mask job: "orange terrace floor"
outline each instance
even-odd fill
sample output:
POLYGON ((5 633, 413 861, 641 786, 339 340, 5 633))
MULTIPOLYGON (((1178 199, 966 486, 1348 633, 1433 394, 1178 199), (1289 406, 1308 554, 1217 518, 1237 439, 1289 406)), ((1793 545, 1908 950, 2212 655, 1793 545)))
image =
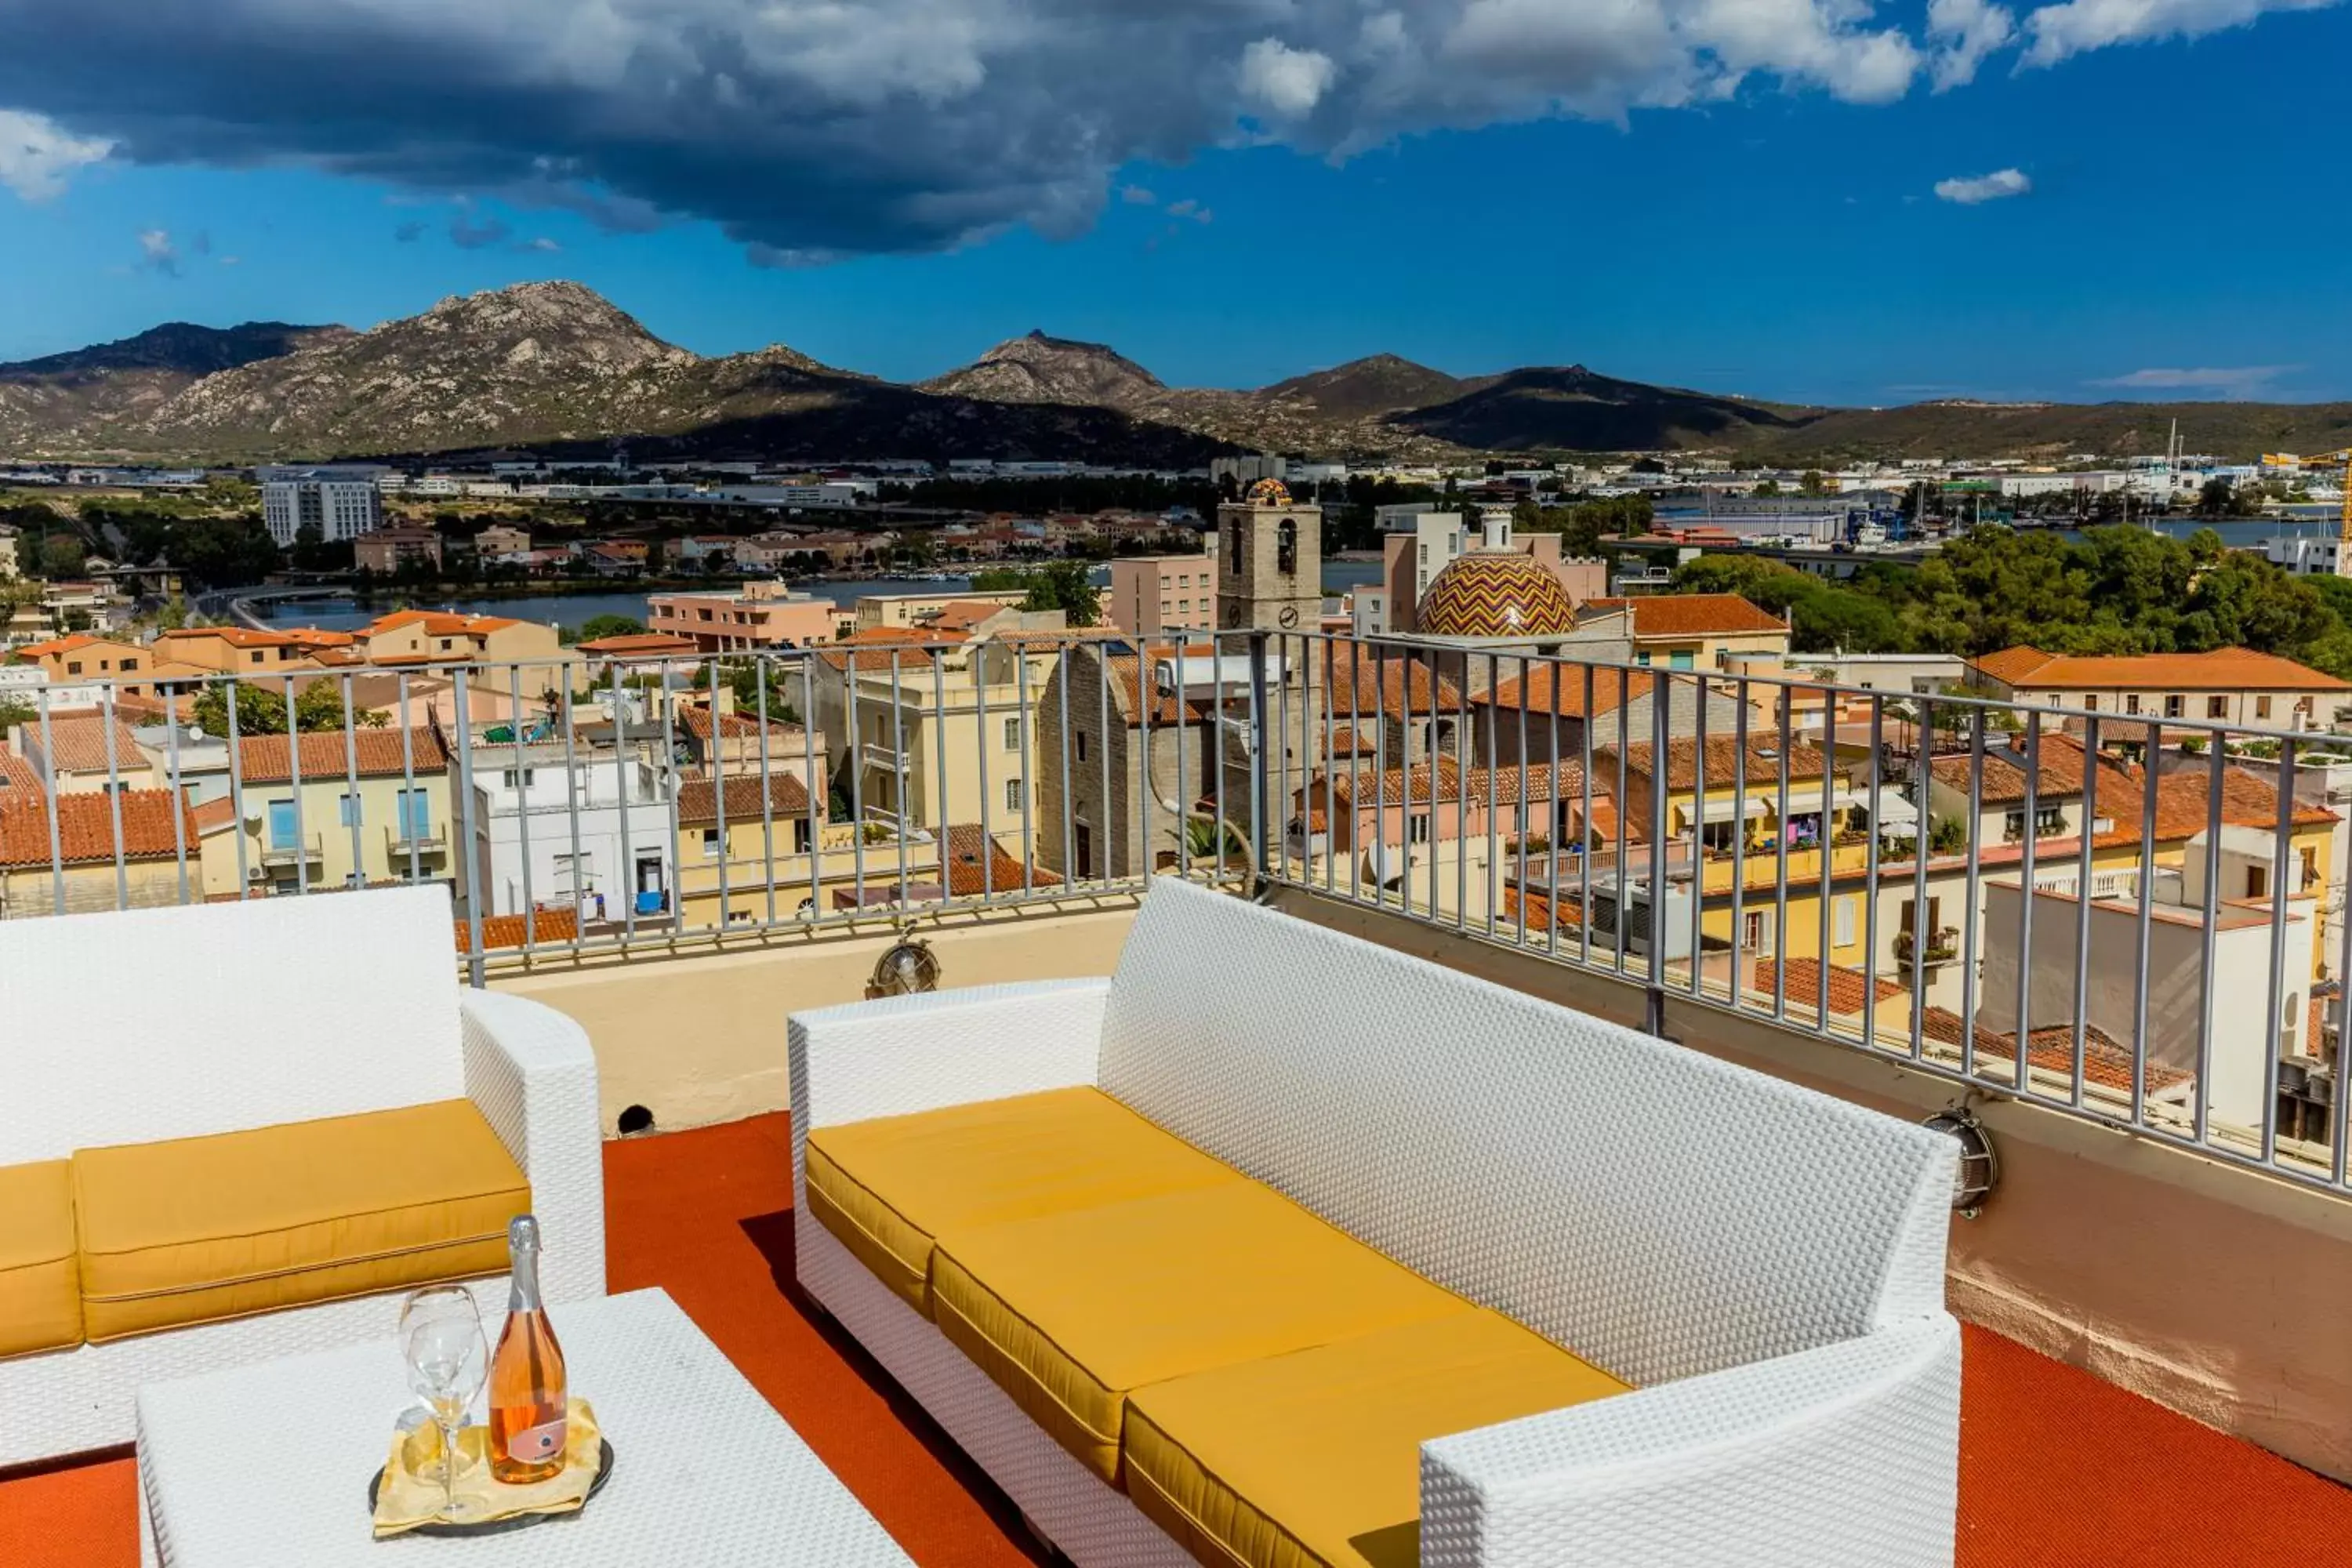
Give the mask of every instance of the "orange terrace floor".
MULTIPOLYGON (((792 1226, 787 1120, 774 1115, 731 1125, 606 1144, 611 1289, 660 1286, 712 1337, 924 1568, 1012 1568, 1040 1561, 1008 1505, 849 1341, 814 1321, 790 1289, 792 1226)), ((1967 1340, 1958 1562, 1966 1568, 2093 1564, 2195 1568, 2271 1562, 2352 1566, 2352 1491, 1990 1333, 1969 1329, 1967 1340)), ((138 1561, 133 1463, 121 1455, 0 1479, 0 1563, 35 1568, 134 1568, 138 1561)))

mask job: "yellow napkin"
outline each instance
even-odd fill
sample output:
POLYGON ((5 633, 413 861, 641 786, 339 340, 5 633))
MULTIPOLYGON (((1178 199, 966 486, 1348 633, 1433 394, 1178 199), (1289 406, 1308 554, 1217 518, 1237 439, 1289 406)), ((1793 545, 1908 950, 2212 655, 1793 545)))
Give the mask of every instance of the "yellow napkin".
MULTIPOLYGON (((494 1480, 488 1460, 488 1427, 479 1424, 467 1426, 458 1434, 458 1467, 454 1488, 457 1523, 477 1524, 527 1514, 560 1514, 582 1508, 600 1469, 600 1429, 589 1402, 573 1397, 567 1410, 567 1445, 564 1468, 547 1481, 513 1486, 494 1480)), ((439 1473, 441 1439, 438 1428, 429 1422, 413 1431, 395 1433, 373 1513, 373 1536, 382 1540, 445 1520, 443 1488, 439 1473)))

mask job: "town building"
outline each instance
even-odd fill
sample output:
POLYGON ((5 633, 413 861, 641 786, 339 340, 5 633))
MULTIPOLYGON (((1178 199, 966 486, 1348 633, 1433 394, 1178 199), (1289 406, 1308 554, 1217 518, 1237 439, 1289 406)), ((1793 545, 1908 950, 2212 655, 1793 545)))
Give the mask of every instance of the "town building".
POLYGON ((830 600, 795 593, 781 581, 749 582, 732 592, 687 592, 652 595, 648 598, 648 632, 690 639, 698 649, 706 653, 796 647, 830 643, 834 637, 835 610, 830 600))
POLYGON ((1974 659, 1972 668, 1980 683, 1995 696, 2019 702, 2136 717, 2206 721, 2240 726, 2284 729, 2327 728, 2352 700, 2352 683, 2281 657, 2242 647, 2217 648, 2207 652, 2114 656, 2059 656, 2023 644, 1974 659))
POLYGON ((1215 534, 1207 534, 1208 548, 1202 553, 1118 557, 1109 562, 1110 582, 1102 602, 1103 617, 1110 625, 1134 637, 1177 636, 1211 629, 1214 622, 1216 583, 1215 534))
POLYGON ((1763 655, 1788 658, 1791 635, 1790 624, 1736 594, 1650 595, 1625 599, 1599 598, 1580 605, 1576 620, 1579 633, 1625 639, 1631 645, 1633 664, 1681 669, 1724 669, 1736 660, 1763 655))
POLYGON ((396 881, 449 882, 462 879, 463 869, 452 856, 450 759, 438 734, 430 729, 357 728, 350 731, 305 732, 293 746, 285 734, 243 736, 238 742, 238 795, 208 806, 201 860, 207 893, 234 895, 262 889, 282 894, 333 887, 359 888, 396 881))
POLYGON ((424 527, 378 528, 353 540, 354 566, 380 575, 391 575, 413 566, 437 575, 443 564, 443 544, 437 531, 424 527))
POLYGON ((1009 607, 1018 606, 1027 598, 1027 589, 1017 588, 1009 590, 863 595, 855 601, 856 627, 859 631, 880 629, 906 630, 932 626, 951 605, 982 603, 1009 607))
POLYGON ((304 470, 271 470, 261 485, 264 524, 278 549, 288 550, 307 534, 326 544, 354 541, 383 527, 384 518, 378 470, 360 468, 320 468, 304 470))
POLYGON ((663 896, 675 883, 669 805, 660 772, 634 753, 542 738, 518 745, 477 744, 472 771, 475 803, 467 885, 482 915, 520 915, 527 909, 563 910, 584 926, 625 920, 627 905, 652 894, 652 913, 667 907, 663 896))
POLYGON ((198 830, 190 806, 168 790, 143 788, 113 795, 83 792, 49 798, 33 780, 30 788, 0 760, 0 921, 128 908, 158 908, 184 902, 193 890, 198 830))

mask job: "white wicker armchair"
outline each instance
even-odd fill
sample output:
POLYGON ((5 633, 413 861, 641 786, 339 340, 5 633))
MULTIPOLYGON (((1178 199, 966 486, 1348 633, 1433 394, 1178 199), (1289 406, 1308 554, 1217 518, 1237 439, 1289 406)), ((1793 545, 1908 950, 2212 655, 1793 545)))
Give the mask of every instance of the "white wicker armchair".
MULTIPOLYGON (((197 1136, 471 1098, 528 1179, 548 1243, 543 1285, 553 1300, 604 1294, 604 1205, 594 1059, 580 1026, 542 1005, 458 986, 448 894, 436 888, 108 913, 0 923, 0 1166, 68 1157, 77 1149, 197 1136)), ((0 1466, 131 1442, 138 1385, 386 1335, 394 1304, 379 1294, 0 1360, 0 1466)), ((487 1310, 502 1310, 507 1285, 501 1277, 474 1286, 487 1310)))
MULTIPOLYGON (((1635 1392, 1424 1444, 1420 1561, 1432 1568, 1641 1563, 1805 1568, 1947 1568, 1955 1548, 1960 1340, 1941 1297, 1954 1149, 1927 1131, 1252 905, 1165 879, 1154 884, 1113 979, 950 992, 796 1016, 790 1024, 796 1194, 805 1189, 801 1141, 812 1128, 1088 1083, 1440 1284, 1507 1314, 1635 1385, 1635 1392)), ((1130 1502, 1062 1450, 927 1321, 891 1294, 821 1225, 795 1226, 798 1279, 905 1385, 1080 1568, 1190 1563, 1130 1502)))

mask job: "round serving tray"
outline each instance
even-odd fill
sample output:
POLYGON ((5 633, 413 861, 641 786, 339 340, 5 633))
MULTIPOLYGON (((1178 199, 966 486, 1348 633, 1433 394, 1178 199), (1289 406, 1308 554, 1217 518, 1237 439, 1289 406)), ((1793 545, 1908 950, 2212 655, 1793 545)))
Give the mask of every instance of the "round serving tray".
MULTIPOLYGON (((502 1533, 539 1524, 568 1519, 585 1510, 587 1502, 593 1500, 610 1480, 614 1462, 614 1451, 610 1442, 600 1438, 599 1470, 580 1509, 562 1513, 530 1513, 472 1523, 438 1521, 417 1526, 404 1534, 444 1536, 478 1536, 502 1533)), ((373 1514, 383 1479, 382 1469, 370 1480, 367 1491, 369 1509, 373 1514)))

